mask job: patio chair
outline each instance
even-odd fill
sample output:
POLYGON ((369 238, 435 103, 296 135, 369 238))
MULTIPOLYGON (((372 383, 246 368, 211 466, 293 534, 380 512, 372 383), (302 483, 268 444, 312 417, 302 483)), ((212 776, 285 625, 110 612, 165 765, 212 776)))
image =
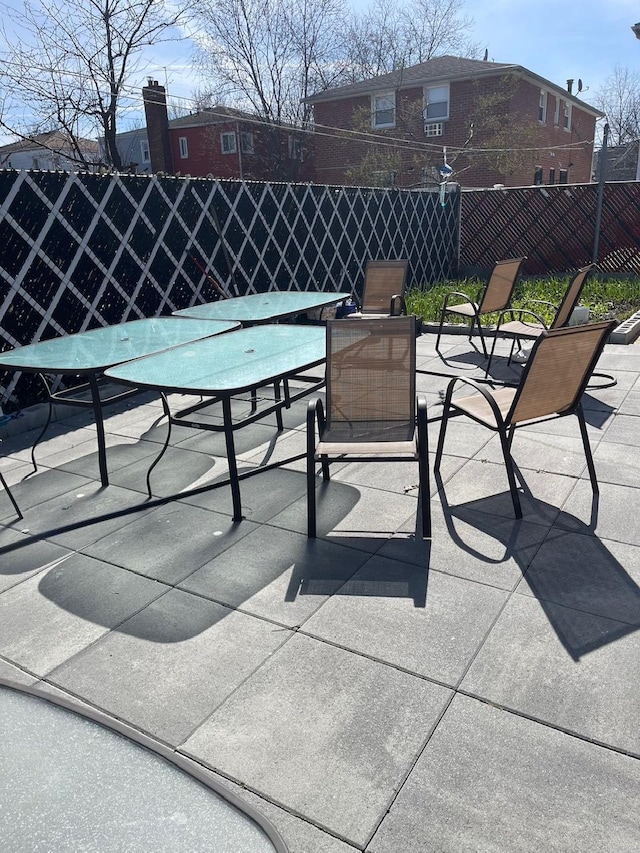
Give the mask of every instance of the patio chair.
POLYGON ((24 518, 15 499, 1 471, 0 473, 0 481, 10 500, 19 519, 24 518))
POLYGON ((327 325, 326 392, 326 411, 320 399, 310 401, 307 412, 307 455, 308 537, 316 537, 315 463, 320 461, 324 481, 328 481, 330 462, 339 459, 350 461, 417 461, 419 472, 419 497, 423 539, 432 535, 429 502, 426 398, 416 395, 415 379, 416 349, 414 316, 371 319, 329 321, 327 325), (319 437, 316 442, 316 423, 319 437))
POLYGON ((575 414, 579 423, 587 464, 594 493, 599 491, 581 403, 581 398, 610 333, 616 325, 616 321, 611 321, 541 332, 534 345, 517 387, 503 387, 491 390, 470 380, 458 377, 449 382, 445 395, 443 415, 434 468, 437 473, 440 466, 448 420, 451 415, 465 415, 499 434, 516 518, 522 518, 522 511, 516 486, 511 448, 515 428, 529 424, 575 414), (472 386, 475 394, 452 399, 453 392, 458 382, 472 386))
POLYGON ((362 300, 359 311, 348 316, 353 318, 358 317, 376 318, 402 315, 406 314, 406 307, 404 298, 408 264, 408 260, 369 260, 366 266, 362 300))
POLYGON ((507 363, 510 365, 516 343, 522 340, 536 340, 544 330, 561 328, 567 326, 589 276, 595 268, 595 264, 590 264, 577 270, 570 282, 558 307, 544 300, 531 300, 531 304, 546 305, 554 309, 556 314, 548 327, 539 315, 529 308, 507 308, 500 314, 485 373, 487 377, 493 357, 498 336, 505 336, 512 339, 512 344, 507 363), (510 314, 510 320, 504 320, 510 314))
POLYGON ((474 302, 467 294, 459 291, 453 291, 446 295, 443 303, 435 347, 438 352, 444 319, 449 313, 470 319, 471 323, 469 337, 470 342, 472 336, 474 323, 477 327, 485 358, 489 358, 481 324, 481 316, 491 313, 502 311, 509 306, 515 286, 518 280, 525 257, 496 261, 491 274, 478 302, 474 302), (461 303, 449 304, 452 298, 461 298, 465 300, 461 303))

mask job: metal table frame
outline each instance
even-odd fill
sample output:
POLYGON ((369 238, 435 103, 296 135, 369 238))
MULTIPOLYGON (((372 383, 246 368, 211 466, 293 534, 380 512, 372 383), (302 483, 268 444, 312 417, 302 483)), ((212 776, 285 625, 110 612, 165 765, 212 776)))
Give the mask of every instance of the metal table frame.
POLYGON ((103 396, 100 391, 104 384, 104 373, 107 368, 131 359, 162 351, 187 342, 217 335, 238 328, 239 324, 234 321, 195 320, 187 318, 159 317, 132 321, 48 340, 0 353, 0 370, 18 370, 38 375, 47 393, 48 414, 45 424, 32 446, 31 455, 34 471, 38 469, 34 452, 50 426, 54 404, 71 406, 93 410, 97 436, 99 469, 102 486, 108 486, 105 434, 102 407, 139 393, 139 389, 130 387, 123 391, 103 396), (85 376, 86 381, 61 391, 53 392, 47 376, 85 376), (77 395, 89 390, 89 400, 77 395))
POLYGON ((168 365, 162 353, 117 366, 107 371, 105 375, 125 384, 157 390, 160 394, 169 428, 165 443, 147 472, 147 487, 150 499, 152 495, 150 480, 151 473, 167 450, 173 425, 224 433, 229 476, 212 484, 210 489, 230 484, 233 504, 233 520, 237 522, 243 519, 240 490, 240 480, 304 457, 304 453, 239 474, 235 449, 234 432, 270 414, 275 412, 278 432, 283 430, 282 409, 324 385, 326 379, 306 375, 305 371, 324 363, 326 354, 326 334, 324 328, 305 326, 257 326, 237 331, 231 335, 197 342, 187 347, 177 347, 171 351, 172 363, 168 365), (256 388, 272 384, 275 390, 273 403, 257 410, 252 406, 250 415, 234 421, 231 402, 235 396, 248 392, 253 396, 256 388), (219 401, 222 405, 222 424, 205 423, 192 419, 191 415, 219 401), (168 400, 169 393, 202 395, 205 399, 177 412, 172 412, 168 400), (194 364, 193 354, 198 352, 210 367, 209 372, 199 374, 196 381, 186 382, 186 370, 194 364), (241 355, 246 352, 250 366, 254 353, 259 361, 264 350, 265 356, 249 378, 241 355), (292 338, 302 350, 299 359, 289 355, 289 366, 284 368, 279 360, 296 349, 291 343, 292 338), (292 394, 289 385, 290 378, 304 382, 304 387, 292 394), (232 344, 235 348, 236 363, 225 358, 224 351, 232 344), (157 381, 149 377, 149 369, 157 370, 157 381), (274 347, 274 342, 281 338, 283 345, 274 347))

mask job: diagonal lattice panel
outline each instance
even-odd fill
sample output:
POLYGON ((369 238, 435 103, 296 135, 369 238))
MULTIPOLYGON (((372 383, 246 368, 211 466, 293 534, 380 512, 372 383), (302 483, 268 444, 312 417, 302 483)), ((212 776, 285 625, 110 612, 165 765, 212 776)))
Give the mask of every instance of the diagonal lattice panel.
MULTIPOLYGON (((462 194, 460 264, 470 267, 490 268, 496 259, 527 255, 525 271, 530 274, 562 272, 582 266, 591 261, 595 237, 598 184, 584 184, 469 191, 462 194)), ((598 266, 601 271, 636 275, 640 273, 640 182, 618 182, 606 184, 605 189, 598 245, 598 266)))
MULTIPOLYGON (((278 289, 359 291, 368 258, 408 258, 410 283, 422 286, 451 275, 457 265, 459 194, 452 193, 442 207, 438 195, 430 192, 155 177, 0 171, 0 350, 65 334, 142 317, 155 316, 217 297, 201 266, 235 295, 278 289)), ((6 412, 39 400, 39 393, 31 378, 3 372, 0 376, 0 404, 6 412)))

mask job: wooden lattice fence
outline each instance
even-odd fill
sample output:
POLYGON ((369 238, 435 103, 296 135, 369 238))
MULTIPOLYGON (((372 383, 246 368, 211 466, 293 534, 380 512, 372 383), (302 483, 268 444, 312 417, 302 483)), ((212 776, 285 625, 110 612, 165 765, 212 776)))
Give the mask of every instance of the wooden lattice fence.
MULTIPOLYGON (((526 274, 539 274, 564 272, 584 265, 592 261, 597 215, 598 184, 587 184, 466 191, 462 193, 460 265, 464 268, 489 269, 497 258, 527 256, 526 274)), ((604 273, 640 274, 640 182, 619 182, 605 184, 597 255, 598 269, 604 273)))

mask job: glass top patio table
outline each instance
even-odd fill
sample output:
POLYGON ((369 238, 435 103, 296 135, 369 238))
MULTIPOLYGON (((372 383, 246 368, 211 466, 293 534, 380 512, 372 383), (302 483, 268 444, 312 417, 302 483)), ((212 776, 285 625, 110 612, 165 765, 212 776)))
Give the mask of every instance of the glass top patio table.
POLYGON ((236 329, 240 324, 236 321, 201 320, 166 316, 136 320, 42 341, 0 353, 0 368, 40 374, 49 398, 49 416, 43 429, 32 448, 32 461, 36 470, 35 449, 50 423, 53 403, 93 408, 97 433, 99 470, 102 486, 108 485, 108 477, 102 406, 136 392, 131 390, 102 400, 99 388, 99 380, 105 369, 125 361, 169 349, 188 342, 203 339, 236 329), (45 378, 46 374, 86 376, 91 395, 90 402, 77 396, 78 387, 52 393, 45 378))
POLYGON ((328 293, 289 291, 274 291, 261 294, 254 294, 197 305, 174 312, 174 316, 222 320, 236 320, 245 325, 262 323, 293 316, 310 310, 333 305, 350 297, 350 293, 328 293))
POLYGON ((238 327, 238 321, 219 321, 188 319, 184 318, 178 321, 173 317, 164 317, 142 319, 63 336, 23 346, 0 354, 0 368, 60 374, 85 374, 103 370, 116 364, 173 347, 184 343, 229 331, 238 327))
MULTIPOLYGON (((229 478, 223 483, 231 485, 235 521, 242 519, 239 480, 249 475, 238 475, 233 432, 274 411, 278 420, 278 429, 282 430, 281 409, 324 384, 324 378, 318 380, 300 376, 306 370, 324 362, 326 355, 326 331, 322 326, 288 325, 259 325, 241 329, 230 334, 201 340, 116 366, 106 371, 105 376, 134 386, 157 389, 161 393, 169 423, 203 429, 218 429, 225 434, 229 478), (240 393, 273 384, 278 390, 279 382, 297 376, 314 386, 291 395, 286 380, 284 400, 276 389, 276 402, 267 410, 234 422, 231 411, 231 397, 240 393), (171 414, 167 399, 169 393, 195 394, 214 399, 197 406, 202 407, 218 400, 222 402, 223 426, 216 427, 180 418, 184 413, 171 414)), ((153 469, 166 449, 166 445, 149 470, 153 469)), ((197 409, 192 408, 185 412, 190 414, 197 409)))

